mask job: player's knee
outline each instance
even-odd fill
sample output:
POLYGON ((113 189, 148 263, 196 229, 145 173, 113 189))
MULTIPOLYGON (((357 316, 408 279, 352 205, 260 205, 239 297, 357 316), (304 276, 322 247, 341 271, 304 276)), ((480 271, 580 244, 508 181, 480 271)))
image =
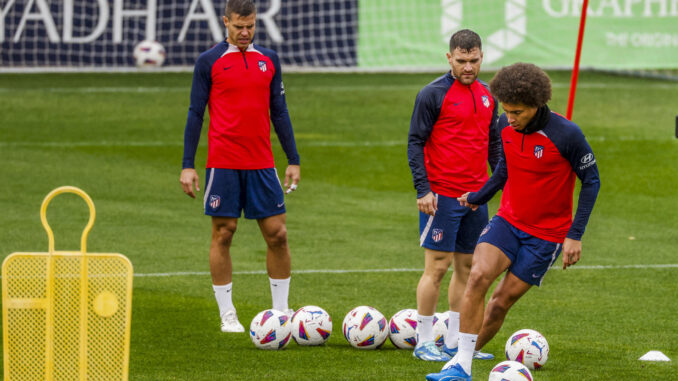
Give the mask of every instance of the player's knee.
POLYGON ((218 244, 222 246, 230 246, 233 236, 235 233, 237 228, 237 224, 229 222, 230 223, 219 224, 213 228, 213 241, 218 244))
POLYGON ((492 283, 494 279, 490 279, 490 277, 486 274, 476 268, 472 268, 469 274, 466 289, 469 290, 481 290, 484 292, 488 289, 490 284, 492 283))
POLYGON ((283 225, 274 231, 267 234, 266 239, 267 244, 272 248, 279 248, 287 246, 287 228, 283 225))
POLYGON ((488 303, 487 308, 487 312, 488 320, 492 321, 501 320, 505 317, 510 307, 507 303, 502 302, 501 298, 492 297, 488 303))

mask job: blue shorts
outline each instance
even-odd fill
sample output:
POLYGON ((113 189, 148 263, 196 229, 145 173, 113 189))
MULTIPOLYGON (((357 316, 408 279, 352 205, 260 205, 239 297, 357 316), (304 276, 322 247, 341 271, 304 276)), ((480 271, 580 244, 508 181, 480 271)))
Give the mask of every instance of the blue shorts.
POLYGON ((475 211, 460 205, 456 198, 435 194, 437 201, 437 210, 435 216, 430 216, 420 211, 420 246, 437 251, 466 253, 473 254, 479 235, 488 222, 488 213, 486 205, 482 205, 475 211))
POLYGON ((246 219, 261 219, 286 212, 284 201, 284 193, 275 168, 252 170, 240 170, 213 168, 207 168, 204 201, 204 209, 206 215, 222 217, 231 217, 240 218, 243 210, 246 219))
POLYGON ((540 286, 546 273, 556 260, 562 249, 562 244, 548 241, 535 237, 516 228, 503 218, 499 216, 494 216, 479 238, 478 243, 485 242, 497 247, 511 260, 509 271, 528 284, 540 286))

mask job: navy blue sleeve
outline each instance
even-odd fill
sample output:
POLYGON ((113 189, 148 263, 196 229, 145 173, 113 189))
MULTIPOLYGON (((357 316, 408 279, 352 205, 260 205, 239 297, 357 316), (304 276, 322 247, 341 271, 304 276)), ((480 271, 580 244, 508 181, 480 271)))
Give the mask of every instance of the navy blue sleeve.
POLYGON ((271 58, 275 68, 275 72, 270 85, 270 114, 273 125, 283 150, 285 152, 289 165, 300 165, 300 158, 297 149, 291 121, 285 99, 285 93, 283 84, 281 67, 278 56, 275 52, 268 50, 265 54, 271 58))
POLYGON ((577 208, 573 222, 567 235, 568 239, 581 240, 596 200, 600 187, 600 179, 595 157, 590 146, 586 140, 580 128, 569 121, 565 128, 566 133, 550 136, 552 140, 565 159, 569 161, 574 171, 581 182, 577 208))
MULTIPOLYGON (((498 161, 493 171, 492 175, 479 191, 470 193, 467 198, 467 201, 472 204, 479 205, 485 204, 491 200, 497 192, 503 188, 508 178, 508 174, 506 164, 506 160, 504 152, 502 148, 501 135, 501 130, 497 127, 497 134, 499 138, 499 144, 498 161)), ((504 126, 508 125, 506 114, 502 114, 497 120, 496 126, 504 126)))
POLYGON ((195 168, 194 162, 203 122, 205 109, 208 101, 211 85, 211 62, 207 59, 205 55, 201 55, 196 62, 194 70, 189 109, 185 128, 184 139, 184 151, 182 163, 182 168, 195 168))
POLYGON ((498 111, 499 103, 493 96, 495 104, 492 117, 492 121, 489 127, 488 161, 493 174, 496 169, 497 165, 503 154, 503 149, 501 139, 501 128, 500 128, 498 111))
POLYGON ((417 192, 417 198, 420 198, 432 191, 428 180, 425 165, 424 147, 431 133, 439 115, 442 104, 442 99, 438 101, 433 87, 427 86, 419 92, 416 98, 413 113, 411 119, 408 140, 408 147, 407 152, 409 165, 412 173, 414 185, 417 192))

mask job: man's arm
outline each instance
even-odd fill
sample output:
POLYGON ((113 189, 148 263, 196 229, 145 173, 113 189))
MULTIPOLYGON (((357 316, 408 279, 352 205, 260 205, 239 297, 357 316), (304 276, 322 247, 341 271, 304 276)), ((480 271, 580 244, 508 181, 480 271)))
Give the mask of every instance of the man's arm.
POLYGON ((499 147, 494 154, 499 157, 493 171, 492 175, 479 191, 469 193, 464 201, 469 204, 476 205, 480 205, 485 204, 490 201, 499 190, 503 189, 508 177, 505 154, 502 148, 501 133, 501 128, 497 126, 508 126, 508 121, 506 115, 504 114, 497 118, 496 127, 499 147))
POLYGON ((286 103, 285 94, 282 78, 281 66, 277 54, 272 53, 270 57, 275 67, 275 72, 270 85, 270 113, 272 122, 276 133, 283 149, 287 157, 289 165, 300 165, 300 158, 297 149, 291 121, 286 103))
POLYGON ((493 111, 492 119, 489 128, 488 157, 488 162, 493 174, 502 156, 501 128, 500 128, 498 111, 499 103, 496 98, 493 98, 495 105, 493 111))
POLYGON ((577 129, 572 135, 571 141, 567 145, 565 152, 566 158, 570 163, 575 173, 582 183, 579 195, 577 208, 573 222, 567 235, 569 239, 580 240, 583 235, 598 194, 600 187, 600 179, 595 157, 590 146, 586 140, 581 130, 577 129))
POLYGON ((199 178, 196 171, 194 162, 200 137, 201 130, 204 116, 204 112, 208 101, 211 84, 211 76, 209 64, 206 60, 199 57, 195 65, 191 92, 190 103, 184 135, 184 151, 182 163, 182 171, 180 177, 180 181, 183 191, 192 198, 195 198, 195 193, 193 187, 199 192, 199 178))
POLYGON ((431 190, 426 171, 424 149, 427 141, 431 134, 440 112, 440 107, 431 88, 424 88, 418 93, 411 119, 410 128, 408 138, 408 161, 412 173, 414 185, 417 192, 417 205, 419 210, 424 213, 430 215, 435 215, 437 208, 437 200, 431 190))
POLYGON ((573 222, 563 243, 562 255, 563 259, 563 269, 578 262, 581 257, 582 246, 581 241, 600 188, 600 180, 595 158, 591 148, 578 126, 573 124, 566 129, 561 141, 556 145, 565 159, 569 161, 573 170, 582 183, 579 194, 577 210, 573 222))
MULTIPOLYGON (((505 158, 502 151, 502 156, 492 175, 479 191, 465 194, 465 202, 471 205, 483 205, 490 201, 499 190, 503 189, 508 177, 505 158)), ((463 206, 469 206, 463 204, 463 206)))
POLYGON ((284 186, 289 186, 287 193, 296 190, 300 179, 300 158, 297 149, 291 121, 285 99, 285 93, 282 78, 281 66, 277 55, 273 51, 270 56, 274 66, 275 72, 270 85, 270 113, 272 122, 278 139, 287 158, 288 166, 285 172, 284 186))
POLYGON ((411 119, 408 137, 408 147, 407 152, 409 165, 412 173, 414 185, 417 192, 417 198, 421 198, 432 192, 428 180, 425 165, 425 161, 424 148, 428 139, 432 133, 433 127, 439 115, 440 111, 433 93, 430 89, 425 88, 418 93, 416 98, 413 113, 411 119))

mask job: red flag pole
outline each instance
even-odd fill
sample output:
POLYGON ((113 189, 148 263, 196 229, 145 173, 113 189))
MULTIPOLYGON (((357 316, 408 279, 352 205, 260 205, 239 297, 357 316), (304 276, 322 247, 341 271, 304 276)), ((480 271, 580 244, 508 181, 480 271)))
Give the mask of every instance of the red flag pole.
POLYGON ((568 120, 571 120, 573 109, 575 96, 578 77, 581 52, 587 12, 588 4, 588 0, 584 0, 582 7, 578 38, 574 65, 572 73, 570 89, 567 110, 566 116, 568 120))

